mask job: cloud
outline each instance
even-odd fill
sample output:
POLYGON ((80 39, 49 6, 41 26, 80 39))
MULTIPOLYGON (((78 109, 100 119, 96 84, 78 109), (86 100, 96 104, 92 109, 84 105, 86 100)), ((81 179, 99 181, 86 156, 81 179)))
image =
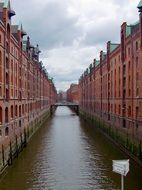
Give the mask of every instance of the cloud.
POLYGON ((126 21, 129 23, 133 23, 139 19, 138 12, 136 7, 140 0, 126 0, 128 1, 120 0, 100 0, 52 0, 43 0, 45 1, 37 0, 23 0, 25 1, 12 0, 12 6, 17 14, 13 22, 19 23, 19 20, 22 21, 24 28, 27 32, 30 37, 33 44, 39 44, 42 51, 41 58, 43 62, 46 67, 48 72, 54 79, 57 89, 67 89, 72 82, 77 82, 80 76, 93 60, 95 58, 99 58, 99 53, 102 49, 106 52, 106 42, 110 40, 113 42, 120 42, 120 27, 123 22, 126 21))
POLYGON ((49 75, 52 75, 54 79, 56 85, 58 89, 61 89, 63 83, 67 85, 65 86, 69 86, 71 83, 78 82, 78 80, 80 76, 84 71, 88 65, 92 63, 94 57, 98 50, 93 46, 79 47, 75 44, 72 46, 64 47, 63 45, 62 47, 53 49, 47 52, 44 52, 43 59, 42 59, 49 73, 49 75))
MULTIPOLYGON (((81 32, 79 27, 77 27, 76 22, 77 18, 68 14, 68 4, 63 1, 45 1, 45 3, 40 4, 40 1, 31 1, 28 6, 33 7, 32 11, 32 13, 30 9, 27 9, 26 14, 25 16, 25 12, 22 13, 23 21, 25 26, 28 30, 30 34, 34 34, 32 36, 33 41, 37 43, 37 42, 41 43, 42 47, 42 48, 46 49, 47 48, 51 48, 62 45, 66 46, 67 45, 72 45, 72 41, 79 36, 80 36, 81 32)), ((19 4, 21 9, 25 9, 26 11, 26 2, 25 5, 22 1, 22 7, 20 4, 21 2, 19 4)), ((19 12, 18 15, 20 14, 19 12)))

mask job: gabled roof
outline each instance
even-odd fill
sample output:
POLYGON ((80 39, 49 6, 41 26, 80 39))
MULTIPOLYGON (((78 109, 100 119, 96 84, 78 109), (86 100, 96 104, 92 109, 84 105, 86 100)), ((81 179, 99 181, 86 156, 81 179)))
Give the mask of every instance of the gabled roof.
POLYGON ((140 22, 139 21, 135 22, 135 23, 130 25, 131 27, 131 33, 134 33, 135 31, 135 30, 139 29, 140 22))
POLYGON ((114 51, 119 45, 120 44, 114 43, 110 43, 110 52, 114 51))
POLYGON ((139 27, 140 22, 138 21, 134 23, 126 26, 126 37, 127 37, 135 32, 135 29, 136 31, 139 27))
POLYGON ((18 30, 21 31, 22 35, 23 36, 28 34, 24 31, 22 24, 20 23, 18 27, 18 30))
POLYGON ((17 33, 18 29, 18 25, 11 25, 11 32, 13 33, 17 33))
POLYGON ((96 60, 95 63, 96 66, 100 64, 100 61, 98 60, 96 60))

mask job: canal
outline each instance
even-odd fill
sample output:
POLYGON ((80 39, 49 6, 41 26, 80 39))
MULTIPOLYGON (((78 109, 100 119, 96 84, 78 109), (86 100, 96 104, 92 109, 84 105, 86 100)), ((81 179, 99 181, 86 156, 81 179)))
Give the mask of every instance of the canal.
MULTIPOLYGON (((112 172, 112 159, 125 159, 129 158, 120 151, 95 128, 95 126, 91 126, 82 120, 67 107, 58 107, 53 117, 40 128, 30 141, 27 147, 14 162, 12 166, 10 166, 5 174, 1 179, 0 184, 0 190, 88 190, 115 190, 120 189, 120 175, 112 172)), ((132 161, 130 161, 130 171, 125 180, 125 190, 142 190, 142 169, 132 161)))

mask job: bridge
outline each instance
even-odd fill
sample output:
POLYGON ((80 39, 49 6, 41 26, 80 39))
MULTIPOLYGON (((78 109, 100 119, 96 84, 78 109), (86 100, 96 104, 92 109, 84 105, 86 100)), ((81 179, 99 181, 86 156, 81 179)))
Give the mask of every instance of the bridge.
POLYGON ((79 104, 70 102, 63 101, 65 102, 58 102, 54 104, 51 105, 50 110, 51 115, 52 115, 55 109, 59 106, 67 106, 75 112, 76 112, 77 116, 79 113, 79 104))

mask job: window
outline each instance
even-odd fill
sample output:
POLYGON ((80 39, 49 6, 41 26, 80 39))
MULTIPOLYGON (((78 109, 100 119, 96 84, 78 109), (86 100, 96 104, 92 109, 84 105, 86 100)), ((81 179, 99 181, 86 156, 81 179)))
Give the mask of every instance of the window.
POLYGON ((140 95, 139 94, 139 88, 137 88, 136 91, 136 96, 140 95))
POLYGON ((21 104, 19 107, 19 117, 21 117, 21 104))
POLYGON ((130 55, 130 48, 128 48, 128 55, 130 55))
POLYGON ((138 42, 136 40, 136 50, 138 50, 138 42))
POLYGON ((24 103, 22 106, 22 112, 24 115, 24 103))
POLYGON ((140 107, 136 107, 136 120, 138 118, 139 108, 140 107))
POLYGON ((14 116, 13 111, 13 104, 11 107, 11 118, 15 117, 14 116))
POLYGON ((0 124, 2 124, 2 107, 0 107, 0 124))
POLYGON ((115 114, 116 112, 116 103, 115 105, 115 114))
POLYGON ((137 71, 136 75, 136 79, 138 82, 139 78, 139 73, 137 71))
POLYGON ((9 99, 9 91, 10 90, 6 89, 6 101, 10 100, 9 99))
POLYGON ((119 89, 119 98, 121 95, 121 93, 119 89))
POLYGON ((127 74, 126 73, 126 67, 127 66, 123 65, 123 75, 127 74))
POLYGON ((7 38, 10 39, 10 26, 11 25, 7 24, 7 38))
POLYGON ((138 68, 138 64, 139 60, 137 56, 136 58, 136 68, 138 68))
POLYGON ((118 59, 120 63, 120 54, 118 58, 118 59))
POLYGON ((9 61, 7 57, 6 59, 6 67, 8 70, 9 66, 9 61))
POLYGON ((123 128, 126 128, 126 121, 127 120, 123 119, 123 128))
POLYGON ((22 125, 21 120, 19 120, 19 127, 23 126, 22 125))
POLYGON ((25 106, 25 112, 27 112, 27 103, 25 106))
POLYGON ((2 86, 0 86, 0 97, 2 97, 2 86))
POLYGON ((17 108, 17 104, 15 107, 15 116, 17 116, 18 112, 17 108))
POLYGON ((6 107, 5 110, 5 123, 8 123, 8 107, 6 107))
POLYGON ((119 104, 119 110, 118 111, 120 116, 121 112, 121 106, 119 104))
POLYGON ((9 85, 9 76, 7 72, 6 75, 6 84, 9 85))
POLYGON ((128 117, 131 117, 131 106, 129 106, 128 109, 128 117))
POLYGON ((128 65, 128 72, 130 72, 131 62, 129 60, 128 65))
POLYGON ((8 136, 9 134, 9 128, 7 126, 5 129, 5 136, 8 136))
POLYGON ((131 90, 130 88, 128 92, 129 96, 131 96, 131 90))

